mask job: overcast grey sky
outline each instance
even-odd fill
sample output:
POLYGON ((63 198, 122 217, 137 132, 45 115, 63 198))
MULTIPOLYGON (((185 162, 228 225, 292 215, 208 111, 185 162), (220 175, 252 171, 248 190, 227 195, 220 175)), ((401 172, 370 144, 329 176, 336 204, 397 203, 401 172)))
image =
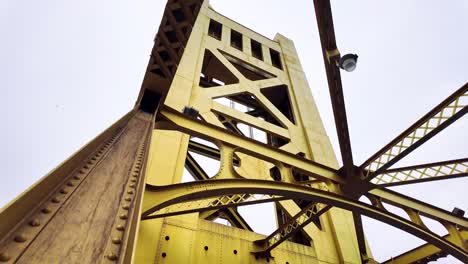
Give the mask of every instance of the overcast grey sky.
MULTIPOLYGON (((160 0, 124 1, 120 0, 44 1, 0 0, 0 76, 2 93, 0 111, 4 118, 0 132, 2 170, 0 190, 0 207, 7 203, 129 110, 136 99, 165 2, 160 0)), ((359 164, 468 80, 468 1, 460 0, 442 1, 428 0, 344 1, 332 1, 337 42, 342 53, 353 52, 360 56, 356 72, 342 74, 354 160, 359 164)), ((313 8, 312 0, 235 0, 211 0, 212 6, 218 11, 271 39, 277 31, 294 41, 327 130, 337 151, 338 148, 313 8)), ((395 166, 399 166, 468 157, 468 145, 467 138, 468 124, 466 116, 395 166)), ((467 179, 445 181, 398 188, 397 190, 449 210, 455 206, 468 210, 467 179)), ((384 260, 424 242, 386 225, 365 219, 365 229, 374 254, 378 260, 384 260)), ((452 259, 442 259, 437 263, 457 263, 452 259)))

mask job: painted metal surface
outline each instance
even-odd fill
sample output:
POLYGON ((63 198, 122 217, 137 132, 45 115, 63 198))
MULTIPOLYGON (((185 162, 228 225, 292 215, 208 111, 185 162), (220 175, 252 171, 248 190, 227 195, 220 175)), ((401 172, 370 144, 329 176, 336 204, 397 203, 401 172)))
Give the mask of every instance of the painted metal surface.
POLYGON ((206 1, 183 1, 170 0, 167 4, 136 105, 131 112, 23 194, 0 212, 0 263, 293 263, 375 263, 363 232, 361 214, 386 223, 421 238, 429 243, 391 259, 388 263, 423 263, 450 254, 468 263, 467 235, 468 219, 390 190, 386 186, 405 184, 467 176, 466 159, 394 169, 390 166, 465 114, 468 84, 464 86, 359 167, 353 163, 339 72, 333 63, 339 54, 335 41, 329 1, 314 1, 344 167, 340 168, 323 125, 292 41, 279 34, 273 39, 269 39, 215 12, 206 1), (275 204, 277 229, 268 236, 256 234, 236 208, 243 206, 269 202, 275 204), (441 223, 447 230, 447 236, 439 236, 426 225, 423 216, 441 223), (211 165, 197 160, 199 155, 220 165, 213 177, 206 172, 211 165), (407 214, 409 221, 388 211, 386 205, 396 206, 407 214), (195 181, 182 183, 184 167, 193 177, 195 181), (231 226, 222 225, 212 221, 218 218, 227 220, 231 226), (358 202, 361 195, 366 195, 373 204, 358 202))

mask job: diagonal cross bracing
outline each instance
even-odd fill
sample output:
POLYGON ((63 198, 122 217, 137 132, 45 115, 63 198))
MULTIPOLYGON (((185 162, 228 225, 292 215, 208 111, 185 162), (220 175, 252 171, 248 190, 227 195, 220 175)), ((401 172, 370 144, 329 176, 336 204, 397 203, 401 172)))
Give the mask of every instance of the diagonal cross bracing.
POLYGON ((450 179, 452 178, 468 176, 468 158, 460 159, 434 163, 405 167, 388 170, 377 176, 371 182, 381 187, 395 186, 402 185, 423 182, 438 180, 450 179))
POLYGON ((303 228, 307 225, 313 221, 317 220, 320 216, 331 208, 331 206, 318 203, 312 203, 303 209, 293 217, 287 222, 276 230, 265 239, 256 241, 257 244, 264 246, 263 250, 259 252, 256 252, 256 254, 268 254, 272 250, 290 237, 296 232, 303 228))
POLYGON ((396 138, 361 165, 360 168, 365 171, 363 179, 369 181, 371 180, 418 147, 460 118, 468 112, 468 82, 466 84, 433 109, 396 138))
POLYGON ((255 194, 234 194, 230 195, 223 195, 219 197, 215 198, 211 198, 179 203, 166 207, 160 210, 153 214, 143 214, 142 220, 152 219, 171 216, 191 213, 198 212, 202 212, 211 210, 216 209, 228 208, 254 204, 271 202, 283 200, 288 199, 281 196, 276 196, 264 194, 263 195, 255 194))

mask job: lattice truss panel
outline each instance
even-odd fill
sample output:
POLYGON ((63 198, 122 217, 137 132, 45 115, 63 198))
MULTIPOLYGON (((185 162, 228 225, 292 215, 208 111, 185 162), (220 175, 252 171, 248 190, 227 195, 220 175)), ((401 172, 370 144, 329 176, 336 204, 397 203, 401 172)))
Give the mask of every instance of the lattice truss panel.
POLYGON ((287 199, 283 197, 269 195, 249 194, 235 194, 233 195, 225 195, 215 198, 216 199, 211 198, 175 204, 164 208, 160 210, 155 214, 145 215, 143 219, 149 219, 158 218, 182 214, 186 214, 192 212, 199 212, 236 206, 240 206, 254 204, 259 203, 272 202, 287 199))
POLYGON ((467 158, 462 160, 458 160, 441 163, 428 164, 425 166, 417 166, 388 170, 374 178, 372 182, 376 184, 389 186, 392 185, 396 185, 402 182, 404 183, 417 182, 424 179, 428 180, 446 176, 451 177, 459 177, 467 175, 468 171, 468 162, 467 158))
MULTIPOLYGON (((365 177, 371 179, 399 160, 398 157, 403 155, 423 143, 433 135, 437 133, 441 130, 466 113, 468 102, 468 90, 465 86, 434 109, 412 126, 411 128, 404 132, 397 138, 395 142, 392 142, 385 148, 363 164, 361 168, 365 169, 366 173, 365 177)), ((429 171, 425 171, 421 176, 429 176, 431 175, 429 171)), ((388 178, 389 175, 384 175, 378 181, 384 181, 383 178, 388 178)), ((435 174, 438 175, 440 171, 435 174)))

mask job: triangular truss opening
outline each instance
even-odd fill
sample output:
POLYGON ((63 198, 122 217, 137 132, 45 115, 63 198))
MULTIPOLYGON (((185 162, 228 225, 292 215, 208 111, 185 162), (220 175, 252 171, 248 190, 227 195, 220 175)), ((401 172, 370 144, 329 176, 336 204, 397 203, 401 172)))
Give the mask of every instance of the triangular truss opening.
MULTIPOLYGON (((312 240, 303 229, 300 229, 300 230, 291 236, 288 240, 292 242, 308 246, 311 246, 311 242, 312 240)), ((281 206, 276 206, 276 211, 278 223, 278 226, 282 226, 286 224, 291 218, 291 216, 283 210, 281 206)), ((313 223, 317 225, 315 222, 313 223)))
POLYGON ((252 229, 246 221, 238 212, 236 207, 228 207, 230 208, 225 208, 214 211, 210 211, 199 214, 201 218, 221 224, 234 227, 251 231, 253 231, 252 229))
POLYGON ((240 59, 236 57, 221 50, 219 50, 222 55, 245 77, 250 80, 253 81, 268 79, 272 78, 276 78, 277 76, 251 64, 240 59))
POLYGON ((189 147, 186 155, 185 168, 196 181, 207 180, 215 176, 218 172, 220 167, 220 163, 219 148, 214 144, 208 141, 197 138, 192 137, 189 143, 189 147))
POLYGON ((232 108, 236 110, 247 114, 261 119, 278 126, 283 127, 280 123, 278 119, 265 108, 255 96, 247 92, 231 95, 214 99, 215 101, 224 105, 232 108))
POLYGON ((239 83, 239 80, 210 50, 206 49, 204 55, 204 57, 201 71, 200 76, 199 86, 206 88, 219 86, 239 83))
POLYGON ((263 95, 285 116, 293 123, 295 124, 295 120, 293 110, 291 106, 291 103, 288 88, 286 85, 279 85, 277 86, 263 88, 260 90, 263 95))

